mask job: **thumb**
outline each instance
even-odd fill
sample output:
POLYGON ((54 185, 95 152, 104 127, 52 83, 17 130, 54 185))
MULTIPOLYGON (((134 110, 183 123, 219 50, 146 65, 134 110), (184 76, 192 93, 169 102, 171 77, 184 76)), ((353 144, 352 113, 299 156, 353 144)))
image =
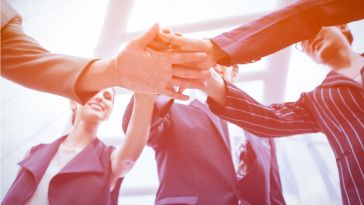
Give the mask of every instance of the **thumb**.
POLYGON ((155 23, 150 29, 140 36, 135 38, 130 44, 131 45, 141 47, 145 47, 155 39, 158 35, 160 28, 158 23, 155 23))

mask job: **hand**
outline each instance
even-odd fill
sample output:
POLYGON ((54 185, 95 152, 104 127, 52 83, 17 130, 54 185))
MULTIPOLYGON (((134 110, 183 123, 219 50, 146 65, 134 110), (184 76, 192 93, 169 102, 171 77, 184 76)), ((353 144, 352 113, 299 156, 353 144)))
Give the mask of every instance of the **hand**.
POLYGON ((214 68, 210 68, 211 75, 210 73, 210 78, 206 80, 206 87, 200 90, 205 93, 211 98, 216 101, 219 105, 224 106, 225 106, 225 96, 226 94, 225 83, 221 76, 216 72, 214 68))
POLYGON ((176 85, 186 87, 204 87, 203 80, 208 77, 209 73, 205 70, 199 70, 191 67, 186 63, 196 63, 204 61, 208 58, 204 52, 158 52, 146 47, 151 42, 158 36, 159 31, 159 27, 156 23, 151 29, 141 36, 131 41, 118 55, 113 61, 113 68, 119 77, 118 83, 123 87, 137 92, 156 93, 162 93, 178 99, 185 100, 186 96, 174 91, 173 89, 169 89, 172 85, 176 85), (185 64, 185 66, 172 69, 172 64, 185 64))
POLYGON ((198 62, 194 64, 191 62, 183 65, 189 66, 194 65, 201 68, 209 68, 215 65, 218 60, 224 57, 225 53, 221 49, 216 46, 208 39, 197 39, 184 37, 180 35, 176 34, 171 34, 169 30, 165 30, 168 32, 160 32, 158 35, 158 41, 155 42, 154 47, 159 46, 159 48, 166 47, 167 44, 171 48, 178 51, 193 52, 205 52, 208 56, 207 60, 203 62, 198 62))

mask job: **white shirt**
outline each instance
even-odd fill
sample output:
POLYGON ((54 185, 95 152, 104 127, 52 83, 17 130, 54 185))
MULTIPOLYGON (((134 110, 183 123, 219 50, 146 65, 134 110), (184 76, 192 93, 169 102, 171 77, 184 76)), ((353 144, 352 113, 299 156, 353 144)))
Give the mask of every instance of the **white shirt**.
POLYGON ((49 184, 52 178, 72 159, 83 149, 71 149, 63 147, 63 144, 61 144, 58 149, 56 153, 53 157, 49 164, 36 189, 34 193, 30 199, 24 204, 27 205, 49 205, 48 194, 48 192, 49 184))
POLYGON ((239 150, 240 145, 242 144, 246 145, 247 141, 243 129, 234 124, 227 122, 229 134, 230 144, 231 155, 234 166, 235 171, 236 173, 239 166, 239 162, 240 154, 241 150, 239 150))
POLYGON ((358 82, 360 85, 363 85, 362 79, 360 73, 358 76, 354 78, 354 81, 358 82))

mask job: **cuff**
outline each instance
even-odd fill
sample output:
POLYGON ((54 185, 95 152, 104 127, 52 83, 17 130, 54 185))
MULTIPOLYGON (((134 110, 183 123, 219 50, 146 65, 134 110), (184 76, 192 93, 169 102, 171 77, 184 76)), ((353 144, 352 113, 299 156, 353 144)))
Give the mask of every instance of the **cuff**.
POLYGON ((92 97, 96 94, 97 94, 98 91, 83 91, 78 89, 77 86, 80 76, 84 74, 86 70, 90 68, 92 64, 98 60, 100 59, 93 59, 82 69, 79 72, 77 76, 77 78, 74 82, 72 86, 73 88, 73 92, 71 98, 71 99, 75 100, 81 104, 83 105, 84 104, 92 97))
POLYGON ((249 98, 249 95, 248 95, 230 82, 224 80, 225 88, 225 105, 221 105, 216 102, 216 101, 209 97, 207 99, 207 103, 211 111, 217 115, 221 117, 228 116, 233 114, 231 109, 226 109, 229 108, 234 108, 238 107, 238 104, 236 100, 233 99, 236 99, 249 98))

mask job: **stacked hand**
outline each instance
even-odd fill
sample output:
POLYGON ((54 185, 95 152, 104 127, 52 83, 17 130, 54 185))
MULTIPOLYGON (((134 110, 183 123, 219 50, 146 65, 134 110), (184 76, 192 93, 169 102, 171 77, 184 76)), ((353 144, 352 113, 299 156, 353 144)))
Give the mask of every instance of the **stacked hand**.
POLYGON ((131 41, 118 55, 113 61, 112 68, 116 70, 117 75, 120 76, 118 84, 124 87, 137 92, 154 93, 162 93, 178 99, 186 100, 188 97, 174 90, 175 86, 181 87, 202 89, 205 85, 204 81, 209 77, 210 73, 206 64, 209 59, 205 49, 203 50, 197 49, 181 49, 172 51, 152 49, 146 46, 153 42, 159 35, 159 25, 154 25, 151 29, 141 36, 131 41))
MULTIPOLYGON (((201 90, 211 97, 212 97, 220 103, 224 104, 224 100, 225 92, 224 83, 221 77, 216 73, 212 67, 215 66, 216 62, 223 57, 224 53, 217 47, 208 39, 196 39, 184 37, 181 34, 177 33, 172 34, 170 30, 166 29, 158 34, 158 38, 151 42, 148 46, 155 50, 173 52, 204 52, 207 56, 206 60, 202 61, 186 62, 182 62, 177 65, 173 65, 173 69, 180 69, 195 68, 195 70, 199 70, 210 71, 206 79, 200 79, 199 83, 203 80, 204 86, 195 86, 190 84, 189 88, 193 88, 201 90)), ((189 78, 193 76, 183 76, 186 78, 189 78)), ((184 89, 183 84, 182 89, 178 90, 180 91, 184 89)))

